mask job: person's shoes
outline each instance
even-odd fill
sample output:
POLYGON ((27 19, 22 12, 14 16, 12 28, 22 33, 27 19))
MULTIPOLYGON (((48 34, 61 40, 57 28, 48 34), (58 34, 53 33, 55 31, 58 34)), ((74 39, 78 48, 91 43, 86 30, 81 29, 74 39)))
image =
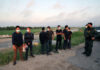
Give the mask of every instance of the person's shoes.
POLYGON ((16 65, 16 61, 15 62, 14 60, 13 65, 16 65))
POLYGON ((86 54, 87 57, 92 56, 90 54, 86 54))
POLYGON ((51 55, 51 53, 47 53, 47 55, 51 55))
POLYGON ((86 54, 86 52, 81 53, 84 54, 86 54))
POLYGON ((57 51, 55 51, 55 53, 60 53, 57 51))
POLYGON ((34 57, 36 56, 32 55, 30 56, 34 57))

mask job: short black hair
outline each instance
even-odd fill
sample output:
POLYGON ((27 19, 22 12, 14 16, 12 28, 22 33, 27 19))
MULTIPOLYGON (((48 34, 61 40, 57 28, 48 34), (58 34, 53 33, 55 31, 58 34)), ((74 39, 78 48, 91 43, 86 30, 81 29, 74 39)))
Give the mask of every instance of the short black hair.
POLYGON ((70 27, 67 28, 70 29, 70 27))
POLYGON ((20 28, 20 26, 16 26, 16 28, 20 28))
POLYGON ((69 26, 67 25, 64 27, 67 28, 69 26))
POLYGON ((58 27, 61 27, 59 24, 58 27))
POLYGON ((90 22, 87 24, 93 25, 92 22, 90 22))
POLYGON ((26 27, 30 29, 32 28, 30 27, 26 27))
POLYGON ((45 30, 45 27, 42 27, 42 30, 45 30))
POLYGON ((50 29, 51 27, 50 26, 46 27, 50 29))

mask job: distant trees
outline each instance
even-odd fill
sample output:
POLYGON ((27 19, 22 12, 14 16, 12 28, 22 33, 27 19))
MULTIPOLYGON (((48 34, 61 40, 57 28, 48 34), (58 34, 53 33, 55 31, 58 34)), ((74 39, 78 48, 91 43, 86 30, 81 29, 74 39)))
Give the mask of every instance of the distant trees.
MULTIPOLYGON (((0 27, 0 30, 14 30, 15 28, 15 26, 9 26, 5 27, 0 27)), ((29 27, 32 29, 40 29, 42 27, 29 27)), ((21 26, 20 28, 23 30, 27 28, 28 27, 21 26)))

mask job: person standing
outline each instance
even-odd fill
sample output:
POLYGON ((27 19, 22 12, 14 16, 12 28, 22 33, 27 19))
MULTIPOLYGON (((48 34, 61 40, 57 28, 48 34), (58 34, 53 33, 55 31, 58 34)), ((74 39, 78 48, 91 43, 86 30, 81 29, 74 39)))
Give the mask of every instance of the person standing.
POLYGON ((63 31, 64 39, 63 48, 64 50, 67 49, 68 41, 68 25, 66 25, 64 30, 63 31))
POLYGON ((57 37, 55 38, 57 38, 56 41, 56 49, 55 47, 56 51, 57 53, 58 51, 58 49, 62 49, 62 45, 61 47, 62 43, 62 30, 60 25, 58 25, 56 32, 57 37))
POLYGON ((70 28, 68 28, 68 43, 67 48, 70 49, 71 49, 71 42, 72 30, 71 32, 70 28))
POLYGON ((34 39, 34 35, 31 31, 31 28, 29 27, 27 27, 27 31, 24 35, 24 41, 26 46, 29 46, 26 48, 25 59, 26 60, 28 60, 28 52, 30 48, 30 54, 32 57, 36 57, 33 55, 33 50, 32 52, 33 47, 32 43, 34 39))
POLYGON ((47 42, 47 33, 45 32, 45 27, 42 28, 42 31, 40 32, 40 34, 39 34, 40 43, 41 43, 41 52, 42 54, 45 54, 45 52, 47 50, 46 47, 48 47, 48 46, 46 46, 46 42, 47 42), (45 49, 46 49, 46 50, 45 49))
POLYGON ((54 32, 52 31, 50 26, 48 26, 47 29, 48 29, 47 32, 47 37, 48 35, 47 39, 48 51, 49 52, 51 52, 53 48, 52 45, 52 41, 54 38, 54 32))
POLYGON ((87 47, 85 46, 87 46, 86 42, 87 44, 86 35, 87 34, 85 34, 88 28, 88 24, 86 24, 85 27, 84 31, 85 43, 84 52, 82 52, 82 54, 86 54, 86 51, 87 47))
POLYGON ((86 51, 85 49, 86 53, 85 51, 86 56, 91 56, 93 44, 93 42, 95 39, 95 34, 97 33, 96 29, 94 29, 92 25, 94 24, 90 23, 92 22, 88 23, 88 27, 86 31, 85 30, 86 43, 86 51))
POLYGON ((13 65, 16 65, 16 63, 17 51, 19 50, 21 60, 23 60, 22 52, 23 44, 23 36, 21 32, 20 31, 20 26, 16 26, 16 33, 15 31, 12 35, 12 41, 14 53, 14 56, 13 65))

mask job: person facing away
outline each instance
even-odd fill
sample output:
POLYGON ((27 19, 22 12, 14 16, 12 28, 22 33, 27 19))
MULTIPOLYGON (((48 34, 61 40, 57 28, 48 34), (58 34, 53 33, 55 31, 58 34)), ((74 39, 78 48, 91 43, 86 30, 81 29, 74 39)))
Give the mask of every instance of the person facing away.
POLYGON ((24 41, 26 46, 29 46, 26 48, 25 59, 26 60, 28 60, 28 52, 30 48, 30 54, 32 57, 36 57, 33 55, 33 50, 32 52, 33 47, 32 43, 34 39, 34 35, 31 31, 31 28, 29 27, 27 27, 27 31, 24 35, 24 41))
POLYGON ((56 42, 56 49, 55 47, 57 53, 58 51, 58 49, 62 49, 62 45, 61 47, 62 43, 62 30, 60 25, 58 25, 56 32, 56 36, 57 34, 56 39, 57 37, 56 42))
POLYGON ((12 42, 14 53, 13 65, 16 65, 16 60, 17 54, 17 50, 19 50, 19 52, 21 60, 23 60, 22 52, 23 44, 23 36, 21 32, 20 31, 20 26, 16 26, 16 30, 12 35, 12 42))
POLYGON ((66 25, 64 30, 63 31, 64 39, 63 48, 64 50, 67 49, 68 39, 68 25, 66 25))
POLYGON ((52 41, 54 38, 54 32, 52 31, 50 26, 48 26, 47 29, 48 29, 47 32, 46 32, 48 37, 47 38, 48 51, 49 52, 51 52, 53 48, 52 45, 52 41))
POLYGON ((86 40, 86 47, 85 45, 86 48, 84 54, 87 56, 91 56, 93 44, 93 42, 95 39, 96 35, 94 35, 98 33, 97 32, 95 28, 94 29, 92 25, 94 25, 90 22, 89 24, 88 22, 88 27, 85 32, 84 35, 86 39, 85 42, 86 40))
POLYGON ((70 26, 68 29, 68 43, 67 48, 70 49, 71 49, 71 41, 72 31, 70 30, 70 26))
POLYGON ((46 49, 47 51, 46 47, 47 37, 47 33, 45 31, 45 27, 43 27, 41 33, 40 31, 39 37, 41 45, 41 53, 44 54, 45 54, 46 51, 47 53, 46 49))

